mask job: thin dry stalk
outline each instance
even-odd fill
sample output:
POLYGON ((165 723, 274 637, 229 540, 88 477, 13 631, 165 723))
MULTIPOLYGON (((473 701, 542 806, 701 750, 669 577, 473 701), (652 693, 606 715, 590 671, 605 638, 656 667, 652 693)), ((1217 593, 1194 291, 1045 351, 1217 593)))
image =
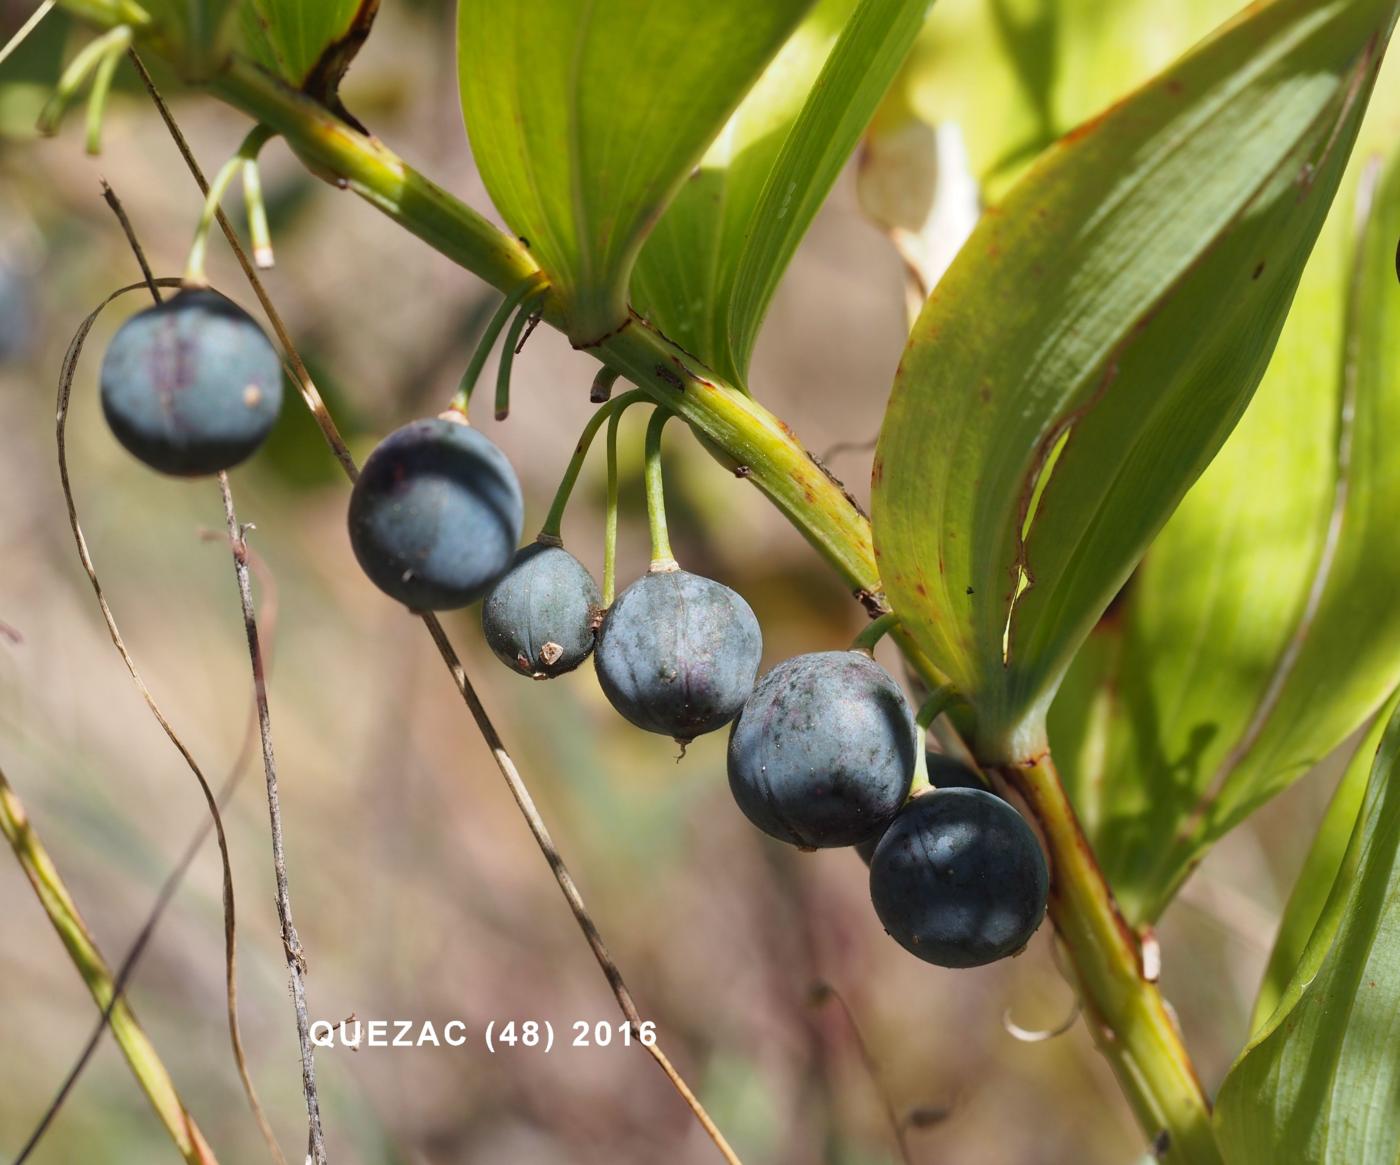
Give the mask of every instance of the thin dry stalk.
MULTIPOLYGON (((493 724, 480 701, 438 619, 429 613, 421 616, 475 722, 551 870, 612 991, 619 1008, 632 1027, 634 1036, 646 1049, 680 1095, 728 1165, 743 1165, 703 1106, 657 1043, 641 1043, 639 1012, 586 907, 574 881, 546 829, 533 800, 493 724)), ((281 345, 293 379, 339 464, 352 482, 358 477, 358 467, 313 383, 282 320, 227 217, 220 210, 216 219, 281 345)), ((188 144, 135 50, 130 53, 138 72, 199 189, 207 193, 207 181, 188 144)))
MULTIPOLYGON (((147 707, 196 778, 214 826, 221 859, 225 944, 225 980, 228 1024, 232 1049, 240 1078, 251 1109, 275 1162, 286 1165, 259 1100, 248 1070, 237 1012, 236 917, 230 858, 217 798, 198 763, 163 713, 141 675, 121 635, 99 579, 78 517, 67 460, 66 429, 73 381, 84 344, 99 315, 112 301, 124 294, 144 288, 159 302, 159 287, 179 287, 180 281, 174 278, 152 279, 143 257, 141 264, 148 277, 142 282, 124 287, 108 296, 81 324, 65 356, 59 380, 56 423, 57 459, 69 522, 81 563, 92 586, 111 639, 147 707)), ((116 201, 114 194, 106 188, 109 205, 116 201)), ((130 229, 124 215, 119 215, 126 229, 130 229)))
POLYGON ((308 1113, 310 1156, 315 1165, 325 1165, 326 1157, 305 988, 306 960, 293 920, 286 864, 275 755, 273 745, 264 664, 250 582, 245 529, 238 521, 226 472, 218 474, 250 657, 270 819, 278 917, 291 981, 302 1070, 303 1089, 308 1113))

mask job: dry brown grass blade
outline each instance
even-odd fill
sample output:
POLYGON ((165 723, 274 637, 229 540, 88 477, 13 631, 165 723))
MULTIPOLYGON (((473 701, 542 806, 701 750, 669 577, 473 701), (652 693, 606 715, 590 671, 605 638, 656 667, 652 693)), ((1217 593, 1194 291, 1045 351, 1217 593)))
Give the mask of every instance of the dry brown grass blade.
MULTIPOLYGON (((84 1046, 52 1101, 43 1114, 14 1164, 22 1165, 42 1138, 91 1060, 109 1023, 112 1012, 122 998, 160 921, 198 853, 214 829, 213 818, 206 817, 161 887, 136 936, 113 977, 111 998, 95 1023, 84 1046)), ((257 729, 257 709, 253 707, 236 757, 216 797, 222 811, 226 807, 247 770, 257 729)), ((277 609, 275 579, 259 565, 255 569, 264 582, 266 592, 261 619, 270 640, 276 621, 277 609)))
MULTIPOLYGON (((6 838, 70 957, 102 1012, 102 1027, 108 1026, 138 1081, 185 1161, 191 1165, 218 1165, 215 1155, 176 1091, 171 1077, 130 1009, 68 891, 31 824, 25 809, 0 771, 0 834, 6 838)), ((72 1073, 17 1157, 16 1165, 28 1159, 48 1128, 77 1076, 72 1073)))
MULTIPOLYGON (((540 816, 533 799, 475 691, 439 620, 429 613, 421 616, 499 769, 615 997, 616 1002, 638 1038, 691 1111, 728 1165, 743 1165, 702 1104, 656 1043, 643 1043, 640 1038, 641 1016, 581 897, 579 891, 540 816)), ((217 221, 280 343, 290 373, 329 447, 351 482, 359 476, 357 466, 306 369, 277 310, 227 217, 219 210, 217 221)), ((135 50, 129 55, 201 192, 207 193, 208 183, 186 140, 135 50)))
POLYGON ((257 1096, 246 1064, 237 1012, 236 918, 230 858, 217 798, 198 763, 163 713, 141 675, 120 632, 100 582, 77 513, 67 459, 66 430, 73 381, 85 341, 100 314, 112 301, 129 292, 145 289, 158 299, 158 287, 179 287, 179 279, 167 278, 144 280, 113 292, 83 321, 68 348, 60 374, 56 422, 57 459, 69 522, 79 557, 97 599, 111 639, 147 707, 196 778, 206 802, 215 831, 222 866, 227 1015, 231 1044, 245 1093, 268 1147, 278 1165, 287 1165, 257 1096))

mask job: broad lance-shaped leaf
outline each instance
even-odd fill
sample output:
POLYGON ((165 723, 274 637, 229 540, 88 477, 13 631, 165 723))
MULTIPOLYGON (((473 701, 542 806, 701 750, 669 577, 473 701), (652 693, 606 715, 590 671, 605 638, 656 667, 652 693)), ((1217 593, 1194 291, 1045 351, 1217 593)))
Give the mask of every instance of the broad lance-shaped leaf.
POLYGON ((1362 808, 1330 896, 1300 962, 1273 1014, 1235 1063, 1220 1088, 1214 1122, 1227 1165, 1393 1165, 1400 1157, 1400 1061, 1395 1052, 1400 1043, 1400 771, 1400 716, 1390 719, 1375 759, 1362 808))
POLYGON ((642 250, 632 281, 635 306, 672 338, 732 382, 744 385, 755 338, 778 281, 913 42, 931 0, 820 0, 755 84, 658 223, 642 250))
POLYGON ((285 81, 338 110, 337 90, 346 70, 368 36, 379 7, 379 0, 241 0, 242 47, 252 58, 285 81))
POLYGON ((1251 1033, 1259 1033, 1277 1008, 1306 953, 1343 865, 1366 793, 1370 771, 1387 724, 1397 705, 1393 699, 1377 718, 1356 751, 1335 790, 1287 901, 1253 1010, 1250 1027, 1251 1033))
POLYGON ((524 239, 550 280, 565 312, 568 335, 576 345, 592 344, 626 323, 629 280, 642 242, 740 101, 807 11, 813 0, 669 0, 536 0, 530 3, 459 0, 458 61, 463 110, 475 158, 493 202, 512 230, 524 239))
POLYGON ((1279 0, 1252 8, 1154 81, 1053 148, 980 224, 927 302, 905 352, 882 430, 874 474, 874 537, 888 596, 922 646, 969 699, 984 759, 1023 757, 1045 748, 1044 713, 1071 658, 1150 541, 1234 426, 1263 373, 1302 269, 1339 180, 1394 19, 1390 0, 1279 0))
MULTIPOLYGON (((1112 828, 1089 833, 1124 911, 1132 922, 1153 921, 1206 849, 1254 808, 1298 777, 1358 728, 1400 680, 1400 563, 1394 552, 1394 518, 1400 511, 1400 472, 1389 437, 1400 428, 1400 303, 1390 262, 1393 240, 1400 231, 1400 178, 1393 172, 1374 201, 1376 211, 1362 239, 1354 239, 1359 164, 1320 238, 1269 371, 1241 425, 1155 541, 1128 589, 1124 649, 1113 689, 1117 707, 1102 775, 1078 770, 1073 755, 1063 755, 1061 771, 1076 803, 1107 797, 1112 828)), ((1400 65, 1385 70, 1360 141, 1392 145, 1400 119, 1400 65)), ((1368 166, 1359 202, 1372 204, 1377 171, 1368 166)))
POLYGON ((931 126, 959 125, 969 149, 972 173, 996 202, 1030 161, 1064 132, 1169 65, 1173 59, 1238 11, 1242 0, 1116 0, 1111 5, 1090 0, 939 0, 876 121, 875 128, 883 134, 912 119, 931 126))

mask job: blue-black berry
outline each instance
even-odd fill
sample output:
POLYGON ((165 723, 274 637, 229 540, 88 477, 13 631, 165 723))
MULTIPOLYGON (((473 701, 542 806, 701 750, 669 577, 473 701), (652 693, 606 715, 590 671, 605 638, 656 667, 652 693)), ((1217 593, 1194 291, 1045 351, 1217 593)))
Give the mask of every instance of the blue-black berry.
POLYGON ((561 547, 536 542, 519 550, 507 572, 493 586, 482 604, 482 626, 486 641, 498 657, 515 671, 539 679, 551 678, 576 669, 592 652, 601 602, 599 587, 581 562, 561 547))
POLYGON ((731 730, 728 754, 729 783, 736 802, 751 822, 770 835, 805 849, 852 845, 883 832, 908 796, 918 750, 913 714, 898 683, 869 656, 856 650, 804 654, 781 663, 761 679, 731 730))
POLYGON ((895 819, 878 844, 870 864, 870 891, 875 910, 886 931, 911 953, 928 962, 947 967, 975 967, 1015 953, 1024 947, 1044 917, 1048 888, 1048 870, 1038 841, 1030 826, 1009 803, 981 789, 951 788, 930 791, 914 798, 895 819))
POLYGON ((486 593, 510 566, 523 526, 523 501, 516 475, 502 451, 472 426, 448 417, 412 421, 384 439, 366 461, 351 496, 348 519, 351 543, 362 569, 380 589, 416 611, 465 607, 486 593))
POLYGON ((281 411, 282 373, 278 354, 256 322, 236 304, 210 289, 187 290, 128 319, 115 334, 104 357, 100 375, 102 405, 108 424, 121 444, 151 468, 173 475, 198 477, 228 469, 248 458, 266 438, 281 411))
POLYGON ((650 572, 623 591, 605 617, 598 636, 594 664, 604 693, 617 711, 639 728, 673 737, 682 744, 727 724, 739 711, 752 689, 762 651, 761 632, 755 614, 740 595, 718 582, 681 570, 650 572))

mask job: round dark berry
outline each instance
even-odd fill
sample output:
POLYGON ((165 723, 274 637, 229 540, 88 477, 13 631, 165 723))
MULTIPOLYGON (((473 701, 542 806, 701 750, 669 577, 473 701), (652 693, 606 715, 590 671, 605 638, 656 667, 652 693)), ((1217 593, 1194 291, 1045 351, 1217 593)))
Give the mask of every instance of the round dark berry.
POLYGON ((265 439, 276 421, 282 402, 282 368, 277 353, 257 323, 236 304, 210 289, 185 291, 128 319, 116 333, 104 356, 100 377, 102 405, 108 424, 122 445, 148 466, 165 473, 182 476, 207 475, 233 467, 248 458, 265 439))
POLYGON ((729 783, 736 802, 751 822, 772 836, 806 849, 853 845, 884 830, 908 797, 918 749, 913 714, 897 682, 866 654, 858 651, 833 651, 798 656, 774 667, 758 684, 731 731, 728 754, 729 783))
POLYGON ((576 669, 594 649, 596 620, 602 605, 598 585, 581 562, 561 547, 537 542, 520 549, 506 574, 493 586, 482 604, 482 625, 485 638, 496 655, 512 669, 537 679, 551 678, 576 669))
POLYGON ((639 728, 676 738, 681 744, 730 722, 752 690, 762 650, 761 632, 755 614, 741 596, 718 582, 680 570, 650 572, 623 591, 605 617, 598 636, 594 664, 604 693, 617 711, 639 728))
POLYGON ((930 791, 914 798, 900 813, 877 845, 870 867, 870 891, 875 910, 886 931, 907 950, 925 961, 947 967, 970 967, 986 964, 1021 950, 1038 927, 1045 913, 1048 887, 1047 866, 1033 830, 1009 803, 981 789, 952 788, 930 791))
POLYGON ((483 595, 510 566, 523 524, 523 502, 516 475, 502 451, 471 425, 448 417, 414 420, 384 438, 366 461, 351 496, 348 520, 352 547, 363 570, 380 589, 416 611, 465 607, 483 595))
MULTIPOLYGON (((976 772, 961 762, 941 753, 927 751, 926 756, 927 774, 932 787, 937 789, 952 788, 965 788, 986 789, 976 772)), ((868 867, 883 833, 881 832, 855 845, 854 849, 868 867)))

